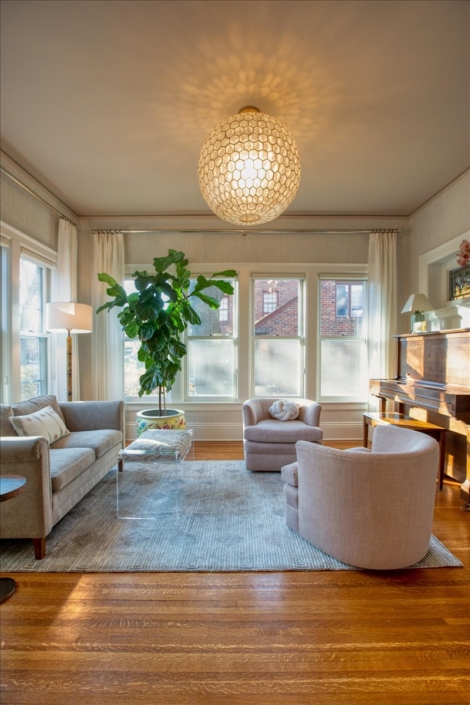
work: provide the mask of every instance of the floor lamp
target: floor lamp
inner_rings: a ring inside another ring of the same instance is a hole
[[[53,332],[67,332],[66,347],[67,401],[72,401],[72,342],[71,333],[92,333],[92,306],[84,304],[67,302],[54,302],[46,304],[46,316],[47,322],[46,329]]]

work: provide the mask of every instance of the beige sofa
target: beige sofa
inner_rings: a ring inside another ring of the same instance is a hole
[[[32,538],[36,558],[44,558],[46,548],[46,538],[55,524],[91,490],[117,462],[117,456],[123,442],[123,425],[124,403],[119,401],[58,403],[54,396],[47,395],[9,406],[1,405],[0,410],[0,475],[14,474],[24,476],[27,481],[23,492],[11,501],[2,503],[0,525],[0,538]],[[50,444],[40,436],[18,437],[9,420],[9,416],[22,416],[36,412],[49,405],[62,417],[70,433]]]
[[[427,553],[431,537],[439,455],[439,447],[436,441],[425,434],[388,425],[375,427],[371,450],[363,448],[341,450],[300,441],[296,444],[298,461],[282,469],[286,507],[286,524],[317,548],[343,562],[361,568],[387,570],[407,567],[421,560]]]

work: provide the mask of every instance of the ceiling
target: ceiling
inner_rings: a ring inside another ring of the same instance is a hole
[[[458,0],[272,1],[41,0],[1,0],[1,125],[2,149],[79,215],[139,215],[210,213],[198,189],[197,161],[206,134],[218,123],[245,105],[253,105],[284,122],[296,139],[302,161],[301,186],[287,213],[408,215],[470,166],[469,2]]]

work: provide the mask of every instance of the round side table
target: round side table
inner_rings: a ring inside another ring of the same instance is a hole
[[[15,497],[23,491],[26,483],[26,478],[16,475],[0,475],[0,501],[6,501]],[[16,591],[16,583],[12,578],[4,577],[0,577],[0,603],[1,603],[8,599]]]

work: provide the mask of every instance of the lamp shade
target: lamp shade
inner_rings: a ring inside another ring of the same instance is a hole
[[[434,308],[425,295],[421,293],[410,295],[403,308],[401,312],[402,313],[419,311],[420,312],[433,310]]]
[[[199,158],[198,173],[200,189],[207,204],[223,220],[240,225],[252,225],[265,223],[278,217],[294,199],[300,183],[300,156],[293,137],[284,125],[274,118],[260,112],[251,106],[241,109],[239,114],[232,116],[213,129],[205,141]]]
[[[92,332],[92,308],[90,305],[68,302],[55,302],[46,304],[46,316],[47,322],[46,329],[50,331],[70,331],[72,333],[88,333]]]

